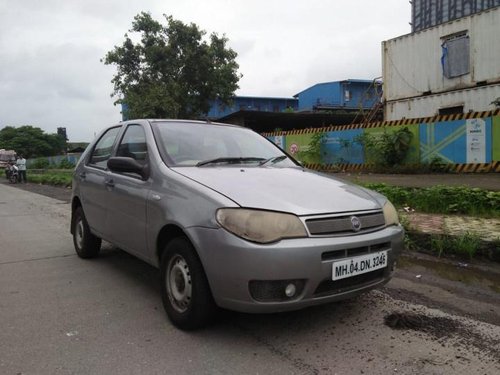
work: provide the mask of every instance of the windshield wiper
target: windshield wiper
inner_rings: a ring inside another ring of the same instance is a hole
[[[280,155],[282,156],[277,156],[269,158],[264,160],[259,163],[260,166],[264,165],[268,163],[274,164],[279,162],[287,158],[287,156],[285,155]]]
[[[219,157],[221,158],[217,158],[198,162],[196,165],[198,167],[210,164],[224,163],[235,164],[247,162],[258,162],[265,161],[265,159],[264,158],[252,157]]]

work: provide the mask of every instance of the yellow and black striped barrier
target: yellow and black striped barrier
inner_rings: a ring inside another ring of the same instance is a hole
[[[415,125],[420,124],[442,122],[476,118],[486,118],[500,115],[500,109],[478,112],[471,112],[463,114],[439,115],[430,117],[410,119],[403,119],[391,121],[383,121],[368,123],[364,123],[348,125],[331,125],[326,127],[301,129],[297,130],[273,132],[266,132],[261,134],[265,136],[276,136],[297,135],[315,133],[319,132],[338,131],[365,128],[390,127],[394,126]]]
[[[491,163],[486,163],[464,164],[455,164],[451,165],[451,170],[458,173],[484,173],[493,172],[500,173],[500,161],[495,161]]]
[[[449,172],[460,173],[500,173],[500,160],[489,163],[454,164],[449,164],[445,165],[449,168]],[[369,171],[373,168],[373,164],[350,164],[346,163],[334,164],[310,163],[305,163],[304,166],[309,169],[322,171],[333,172],[345,171],[346,172],[354,172]]]

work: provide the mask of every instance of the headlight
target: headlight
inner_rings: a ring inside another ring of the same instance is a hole
[[[383,210],[384,217],[386,225],[387,226],[394,225],[398,225],[399,221],[397,212],[395,208],[391,202],[387,201],[384,205]]]
[[[216,216],[217,221],[221,226],[235,235],[253,242],[264,243],[274,242],[284,238],[289,238],[306,237],[307,235],[305,228],[299,218],[291,214],[278,213],[274,212],[256,210],[227,208],[218,210]]]

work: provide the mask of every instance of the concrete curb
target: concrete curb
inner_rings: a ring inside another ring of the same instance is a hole
[[[432,253],[433,243],[437,239],[454,240],[454,237],[462,237],[467,234],[477,236],[479,240],[479,247],[476,254],[495,262],[500,262],[500,219],[494,218],[480,218],[467,216],[430,214],[413,212],[402,212],[400,217],[406,228],[407,234],[412,246],[418,249],[425,249],[425,253]],[[465,253],[462,257],[466,258]]]

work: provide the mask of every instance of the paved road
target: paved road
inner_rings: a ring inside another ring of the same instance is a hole
[[[158,284],[159,275],[155,269],[116,249],[106,246],[100,258],[92,260],[80,260],[74,253],[68,229],[69,204],[0,183],[0,374],[307,374],[488,374],[500,374],[500,286],[494,266],[475,276],[473,285],[467,285],[464,292],[462,283],[450,276],[444,283],[432,269],[428,259],[403,258],[400,263],[404,267],[387,287],[346,302],[280,315],[254,315],[222,313],[219,322],[210,328],[194,333],[185,333],[174,328],[167,319],[161,305]],[[384,318],[396,327],[415,329],[395,329],[384,324]],[[449,264],[448,273],[457,267]],[[459,274],[469,274],[465,267]]]

